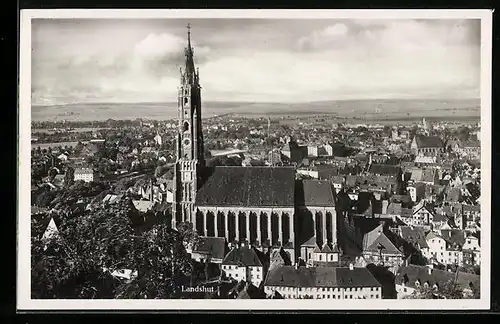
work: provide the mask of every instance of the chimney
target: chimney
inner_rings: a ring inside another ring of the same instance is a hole
[[[350,262],[349,266],[349,270],[353,270],[354,267],[352,262],[351,264]]]

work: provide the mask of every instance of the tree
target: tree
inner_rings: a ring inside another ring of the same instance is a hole
[[[74,172],[75,172],[74,168],[70,167],[67,167],[65,174],[64,181],[64,185],[65,187],[69,187],[73,185],[74,183]]]
[[[163,166],[159,165],[158,165],[155,170],[154,175],[157,178],[161,177],[161,176],[169,169]]]
[[[57,170],[58,169],[52,168],[50,170],[49,168],[48,175],[49,179],[52,181],[58,173]]]
[[[50,243],[49,247],[35,237],[32,246],[32,288],[34,298],[178,298],[182,285],[187,284],[192,277],[193,263],[185,248],[185,244],[192,244],[197,237],[187,224],[178,231],[170,229],[165,222],[156,223],[150,231],[140,231],[144,218],[134,207],[130,199],[124,198],[117,202],[81,215],[63,218],[59,227],[61,239]],[[129,269],[137,272],[137,276],[126,282],[118,282],[109,274],[118,269]]]
[[[42,188],[41,186],[41,192],[36,195],[36,198],[35,203],[37,206],[44,207],[49,207],[50,203],[57,197],[57,192],[55,191],[51,191],[47,186],[43,186]]]

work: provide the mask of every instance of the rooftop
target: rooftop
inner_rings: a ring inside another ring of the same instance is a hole
[[[270,271],[265,281],[266,286],[304,287],[380,287],[381,285],[375,278],[367,268],[355,268],[351,269],[344,267],[313,267],[309,268],[303,267],[296,268],[293,266],[281,266]]]
[[[223,167],[211,167],[205,168],[203,173],[204,183],[196,195],[196,205],[201,206],[235,206],[258,207],[294,207],[294,192],[295,172],[293,168],[287,167],[235,167],[225,166]]]

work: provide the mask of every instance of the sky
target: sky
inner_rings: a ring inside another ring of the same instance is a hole
[[[34,19],[32,23],[32,103],[36,105],[49,105],[94,102],[175,102],[180,79],[179,69],[183,64],[187,35],[186,25],[190,23],[196,64],[200,71],[200,80],[204,101],[273,102],[303,102],[350,99],[400,99],[413,98],[426,99],[479,98],[480,76],[480,20],[399,20],[239,19],[149,19],[145,20],[93,19]]]

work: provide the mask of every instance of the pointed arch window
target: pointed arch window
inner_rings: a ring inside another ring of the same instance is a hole
[[[185,132],[189,130],[189,123],[188,122],[184,122],[183,127],[183,131]]]
[[[189,100],[189,98],[188,97],[184,97],[183,100],[183,104],[186,105],[188,104]]]

